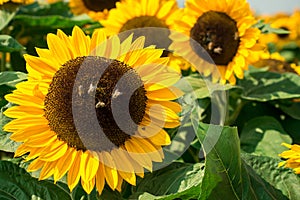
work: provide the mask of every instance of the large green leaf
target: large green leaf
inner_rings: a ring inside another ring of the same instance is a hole
[[[285,150],[285,147],[281,146],[281,143],[285,142],[286,143],[291,143],[292,141],[291,137],[287,134],[280,124],[275,118],[268,116],[264,116],[258,117],[252,119],[247,123],[245,125],[241,133],[240,139],[241,141],[241,147],[245,152],[250,153],[254,153],[260,155],[268,156],[273,157],[278,157],[278,154]]]
[[[8,35],[0,35],[0,51],[3,52],[10,52],[21,51],[25,49],[22,45],[18,43],[15,39]]]
[[[249,71],[245,72],[245,77],[237,83],[243,88],[242,98],[249,100],[261,101],[263,102],[273,100],[283,99],[298,98],[300,97],[300,78],[297,74],[289,73],[280,74],[272,72],[264,71]]]
[[[210,124],[210,125],[201,123],[198,130],[197,135],[199,139],[202,143],[204,148],[204,152],[206,153],[205,172],[202,182],[199,199],[232,199],[230,200],[239,199],[247,199],[245,200],[258,199],[264,200],[273,199],[287,199],[282,193],[256,174],[254,170],[241,159],[240,154],[240,147],[239,140],[236,128],[218,126]]]
[[[58,185],[56,185],[49,181],[40,181],[37,179],[32,177],[23,169],[12,163],[8,161],[0,161],[0,199],[7,199],[11,200],[20,199],[24,200],[37,199],[43,199],[60,200],[62,199],[67,200],[72,199],[68,191]]]
[[[282,160],[278,159],[264,156],[258,156],[247,154],[242,154],[242,157],[245,162],[255,170],[255,172],[269,183],[279,190],[286,196],[290,199],[292,200],[296,200],[300,199],[300,192],[299,188],[300,182],[300,177],[292,172],[292,170],[281,167],[278,167],[278,163]]]
[[[201,123],[198,130],[197,135],[200,141],[204,147],[204,152],[206,153],[205,166],[205,174],[202,183],[201,188],[200,199],[217,199],[221,197],[226,197],[226,199],[237,199],[241,193],[241,163],[238,137],[236,128],[223,127],[215,125],[209,125]]]
[[[189,199],[194,198],[198,196],[201,182],[203,176],[204,170],[203,171],[204,164],[200,163],[195,164],[181,163],[172,163],[172,164],[162,169],[146,175],[144,178],[139,180],[136,187],[134,189],[134,194],[128,199],[134,199],[138,197],[141,199],[176,199],[174,198]]]

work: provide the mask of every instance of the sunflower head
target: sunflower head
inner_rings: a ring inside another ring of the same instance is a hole
[[[121,42],[117,35],[108,39],[102,30],[95,31],[91,37],[85,35],[80,28],[74,27],[71,37],[58,30],[57,34],[48,34],[47,41],[49,49],[37,49],[38,57],[26,55],[25,59],[27,63],[28,81],[18,84],[16,90],[11,94],[5,95],[7,100],[17,105],[5,111],[5,115],[15,119],[5,126],[5,130],[13,133],[10,138],[21,143],[14,156],[26,155],[26,161],[31,161],[27,171],[41,170],[40,179],[44,179],[53,176],[55,182],[67,174],[68,185],[71,191],[80,180],[85,192],[90,193],[95,186],[100,194],[106,182],[113,189],[120,190],[123,180],[135,185],[137,175],[143,177],[144,169],[152,171],[152,162],[162,162],[164,155],[161,147],[171,144],[169,136],[163,128],[173,128],[180,125],[178,114],[181,110],[180,104],[172,101],[183,95],[181,91],[172,85],[180,79],[180,74],[166,66],[169,58],[159,58],[163,54],[163,49],[157,49],[153,46],[144,48],[145,38],[140,37],[133,41],[132,35]]]
[[[121,32],[127,32],[127,35],[132,33],[134,31],[136,35],[149,35],[149,37],[146,37],[146,45],[155,45],[161,48],[168,48],[170,41],[168,37],[169,33],[169,29],[173,29],[174,21],[176,18],[180,17],[182,10],[179,9],[176,0],[157,0],[145,1],[125,0],[116,4],[116,8],[111,10],[107,19],[101,20],[100,19],[100,23],[104,26],[104,29],[107,35],[112,35],[117,34]],[[129,12],[128,8],[134,9]],[[157,29],[150,29],[155,28]]]
[[[282,73],[289,72],[293,73],[300,74],[299,67],[294,63],[288,63],[282,55],[281,56],[278,52],[272,53],[268,53],[270,52],[266,51],[260,54],[260,59],[256,62],[251,64],[254,66],[258,68],[261,68],[268,67],[268,70],[272,72]]]
[[[257,43],[260,33],[258,29],[252,27],[256,22],[248,4],[245,0],[232,1],[220,0],[213,2],[208,2],[208,0],[187,0],[185,4],[184,14],[182,18],[176,21],[175,26],[175,30],[178,31],[171,34],[172,44],[170,48],[183,57],[202,57],[205,52],[209,54],[209,59],[203,58],[205,62],[210,62],[218,67],[209,69],[200,66],[194,66],[200,73],[212,75],[213,80],[219,80],[224,83],[228,80],[230,83],[235,84],[235,76],[239,78],[243,78],[243,71],[246,70],[250,61],[247,57],[253,57],[254,53],[259,50]],[[178,33],[181,33],[187,36],[187,40],[183,35]]]
[[[296,11],[291,15],[284,13],[279,13],[273,16],[263,16],[261,17],[265,22],[270,24],[272,28],[282,29],[287,31],[290,33],[276,34],[273,33],[269,34],[263,34],[260,40],[266,44],[270,43],[274,43],[278,49],[282,49],[285,45],[292,43],[297,43],[299,46],[300,42],[300,36],[299,32],[300,20],[300,14]]]

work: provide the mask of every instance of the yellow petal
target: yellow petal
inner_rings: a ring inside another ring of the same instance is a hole
[[[103,190],[105,184],[105,180],[104,167],[102,163],[100,161],[99,165],[98,170],[96,174],[96,187],[99,194],[101,194]]]
[[[67,172],[71,167],[75,159],[76,155],[76,150],[72,148],[68,148],[68,149],[64,156],[63,156],[58,160],[56,168],[54,174],[54,180],[55,182],[62,178]]]
[[[95,177],[93,178],[89,181],[85,181],[81,179],[81,183],[83,188],[87,194],[90,194],[94,187],[95,183]]]
[[[53,175],[55,168],[55,167],[57,163],[56,161],[52,162],[46,162],[46,163],[42,169],[40,173],[40,175],[39,180],[43,180],[48,178]]]
[[[161,131],[153,136],[149,137],[148,139],[154,144],[159,146],[163,145],[167,145],[171,144],[170,136],[168,134],[165,130],[161,129]]]
[[[88,182],[95,177],[96,174],[98,170],[99,164],[99,160],[95,158],[94,157],[89,151],[85,151],[82,155],[81,158],[80,171],[81,177],[84,182]]]
[[[173,100],[178,98],[183,95],[183,92],[179,89],[175,87],[171,86],[173,87],[165,88],[153,91],[147,91],[147,96],[149,99],[156,100],[160,100],[164,101],[169,100]]]
[[[81,159],[82,151],[75,151],[76,157],[75,156],[74,161],[68,173],[68,175],[67,180],[70,191],[72,191],[77,184],[80,178],[79,167],[80,169],[80,163]]]
[[[103,161],[104,167],[104,172],[107,184],[111,187],[110,188],[114,190],[117,186],[118,182],[118,176],[114,161],[113,160],[111,156],[108,152],[102,152],[100,156],[100,158],[101,156]]]
[[[117,170],[121,177],[129,183],[133,185],[137,184],[136,183],[136,179],[133,167],[130,162],[125,153],[123,151],[125,150],[119,149],[115,149],[111,151],[111,153],[112,157],[116,165]]]

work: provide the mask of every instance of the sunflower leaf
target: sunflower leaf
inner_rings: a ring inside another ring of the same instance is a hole
[[[91,19],[86,15],[82,15],[73,17],[71,18],[58,15],[41,16],[21,15],[17,15],[14,19],[14,23],[17,23],[22,24],[25,26],[33,27],[37,27],[40,29],[58,29],[73,28],[75,25],[82,26],[89,23],[92,23]]]
[[[5,197],[5,199],[20,199],[24,200],[37,199],[43,199],[60,200],[62,199],[67,200],[71,200],[71,196],[68,192],[58,185],[53,184],[52,182],[46,181],[39,181],[38,179],[31,177],[29,173],[28,173],[23,169],[12,163],[8,161],[0,161],[0,198]]]
[[[243,88],[242,98],[247,100],[251,100],[264,102],[266,101],[282,99],[299,98],[300,96],[300,78],[297,74],[289,73],[280,74],[278,73],[263,71],[246,71],[244,79],[238,81],[238,85]]]
[[[10,36],[8,35],[0,35],[0,51],[3,52],[10,52],[21,51],[25,49],[22,45],[18,43],[19,42]]]
[[[263,34],[268,34],[272,33],[277,34],[289,34],[290,32],[286,30],[278,28],[275,28],[271,27],[271,24],[263,22],[265,21],[263,20],[259,20],[257,24],[254,25],[254,27],[255,27],[259,29],[260,29]]]
[[[73,16],[67,4],[69,3],[67,2],[66,2],[61,1],[57,2],[49,4],[42,4],[37,2],[23,6],[20,9],[18,13],[19,14],[23,14],[37,16],[57,15],[59,15],[67,17]]]
[[[136,199],[137,197],[140,199],[173,199],[178,198],[185,199],[189,199],[197,197],[197,196],[203,175],[204,170],[203,169],[204,166],[203,163],[192,164],[184,163],[172,163],[172,164],[164,168],[147,175],[142,179],[139,180],[136,187],[134,189],[134,194],[128,199]]]
[[[257,117],[252,119],[247,123],[245,125],[241,133],[240,139],[241,141],[241,147],[245,152],[250,153],[254,153],[260,155],[268,156],[277,158],[279,153],[287,149],[280,144],[284,142],[287,143],[291,143],[292,140],[288,134],[286,134],[280,123],[274,118],[269,116],[263,116],[261,117]]]
[[[300,177],[292,172],[292,170],[281,167],[278,167],[278,164],[281,160],[278,158],[273,158],[265,156],[259,156],[248,154],[242,154],[243,159],[247,165],[252,166],[252,167],[256,173],[269,183],[273,185],[276,189],[280,190],[286,196],[291,200],[296,200],[300,199],[300,193],[299,189],[300,181]]]
[[[5,132],[3,129],[4,125],[11,121],[11,119],[7,117],[3,114],[4,110],[11,106],[11,104],[7,104],[7,105],[1,108],[0,113],[0,149],[1,151],[10,152],[15,152],[18,147],[21,144],[11,140],[10,137],[12,133]]]
[[[27,75],[25,73],[19,72],[5,71],[7,72],[1,72],[0,75],[0,108],[7,104],[8,103],[4,98],[5,95],[11,92],[15,89],[15,85],[18,83],[27,79]]]
[[[199,199],[248,199],[259,199],[263,200],[270,199],[287,199],[281,192],[281,191],[275,188],[259,176],[256,173],[251,167],[241,159],[238,133],[236,128],[218,126],[216,125],[200,123],[199,129],[197,133],[197,136],[202,143],[206,154],[205,173],[202,181]]]

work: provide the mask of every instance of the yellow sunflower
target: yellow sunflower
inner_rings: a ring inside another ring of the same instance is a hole
[[[284,143],[282,145],[290,149],[290,150],[285,151],[278,155],[281,157],[285,159],[287,160],[285,161],[281,162],[280,161],[279,166],[284,166],[288,168],[292,168],[296,174],[300,174],[300,146],[296,144],[292,145]]]
[[[168,58],[159,58],[164,51],[153,46],[144,48],[145,37],[140,37],[133,41],[131,35],[121,43],[117,36],[108,38],[102,30],[96,30],[91,38],[85,35],[80,28],[74,27],[71,37],[58,30],[57,34],[47,34],[47,41],[49,49],[36,49],[39,57],[24,55],[27,63],[28,81],[18,84],[14,92],[5,96],[7,100],[18,105],[5,111],[5,115],[14,119],[4,127],[5,131],[12,132],[11,139],[22,143],[15,152],[15,156],[21,156],[28,153],[26,161],[32,160],[27,170],[34,171],[41,169],[39,179],[45,179],[53,175],[55,183],[66,174],[68,185],[71,192],[80,180],[85,192],[90,193],[95,186],[100,194],[106,182],[112,189],[120,190],[123,179],[134,186],[136,182],[136,175],[143,177],[145,168],[152,171],[152,162],[161,162],[164,157],[162,150],[162,146],[171,144],[169,136],[163,128],[173,128],[179,126],[180,122],[177,113],[181,111],[180,105],[170,100],[176,99],[182,95],[181,91],[172,85],[178,81],[180,77],[177,72],[172,72],[166,65]]]
[[[244,74],[243,71],[247,69],[249,63],[258,59],[256,51],[260,50],[257,41],[260,35],[260,31],[256,28],[251,28],[256,22],[248,3],[244,0],[218,0],[214,1],[204,0],[186,0],[185,5],[184,14],[182,18],[176,21],[175,28],[176,32],[172,32],[171,37],[173,42],[169,48],[186,59],[193,60],[193,57],[202,57],[205,64],[198,62],[195,68],[206,76],[212,73],[212,79],[214,82],[220,80],[223,84],[228,80],[231,84],[235,84],[236,80],[235,75],[241,80]],[[203,58],[203,52],[209,53],[209,57]],[[194,44],[200,44],[203,49]],[[218,67],[213,67],[214,62]]]
[[[70,0],[69,3],[69,8],[70,6],[72,12],[76,15],[84,14],[84,13],[89,15],[92,19],[97,20],[99,20],[107,18],[109,10],[116,7],[115,6],[116,2],[118,2],[121,0]]]
[[[176,0],[123,0],[125,1],[116,3],[116,8],[110,10],[108,19],[100,20],[100,22],[104,27],[104,29],[107,35],[112,35],[117,34],[121,32],[135,29],[139,28],[154,27],[163,28],[167,28],[171,29],[173,27],[174,21],[180,12]],[[155,37],[155,35],[152,36]]]
[[[272,28],[277,28],[289,31],[289,33],[287,34],[273,34],[275,33],[268,34],[264,34],[262,35],[260,40],[267,44],[268,43],[273,43],[280,49],[284,47],[286,45],[295,42],[299,44],[300,39],[299,37],[300,31],[299,33],[300,19],[300,13],[299,15],[296,11],[293,15],[291,15],[284,13],[279,13],[273,16],[264,16],[260,18],[263,19],[265,23],[269,23],[270,24]]]
[[[254,66],[258,68],[268,67],[268,70],[274,72],[282,73],[289,72],[295,73],[299,75],[300,75],[300,67],[298,66],[294,63],[288,63],[283,56],[282,56],[277,52],[270,54],[269,52],[265,52],[260,55],[260,60],[252,64]]]
[[[34,0],[0,0],[0,5],[4,5],[3,4],[11,2],[11,3],[20,4],[29,4],[34,2]]]
[[[100,22],[104,27],[104,29],[107,35],[114,35],[119,33],[124,32],[125,37],[131,33],[131,29],[137,35],[146,35],[146,45],[156,45],[157,47],[167,49],[171,43],[169,36],[170,32],[169,29],[173,29],[174,21],[181,16],[183,10],[178,7],[176,0],[124,0],[124,1],[116,3],[116,8],[109,10],[109,17],[106,19],[100,20]],[[168,65],[172,67],[180,73],[180,66],[184,61],[175,56],[170,57],[171,53],[169,52],[164,52],[163,56],[169,56],[171,61]],[[155,27],[155,29],[151,28]]]

